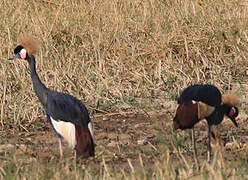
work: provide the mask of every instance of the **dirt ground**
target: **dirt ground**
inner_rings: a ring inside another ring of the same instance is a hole
[[[113,168],[129,168],[128,158],[133,165],[140,164],[140,158],[142,158],[144,167],[148,170],[152,168],[157,160],[162,159],[166,151],[169,150],[171,157],[177,159],[175,147],[182,147],[184,156],[193,162],[191,140],[189,136],[189,131],[180,131],[174,132],[172,128],[172,114],[160,111],[151,113],[141,112],[130,112],[116,113],[101,115],[96,115],[92,117],[94,124],[94,130],[96,146],[96,157],[88,161],[92,168],[98,169],[103,161],[109,166]],[[19,133],[17,136],[6,136],[5,142],[1,142],[8,148],[15,147],[17,155],[21,156],[23,155],[37,159],[44,164],[59,157],[58,139],[47,121],[47,129],[44,131]],[[248,155],[248,132],[247,128],[248,119],[246,115],[240,115],[237,121],[240,127],[236,128],[231,121],[225,119],[223,123],[217,127],[217,138],[221,139],[223,158],[230,160],[241,160]],[[206,157],[207,131],[207,127],[205,122],[201,122],[195,126],[198,151],[201,160]],[[68,148],[63,142],[64,155],[74,157],[73,151]],[[214,149],[216,141],[212,140]]]

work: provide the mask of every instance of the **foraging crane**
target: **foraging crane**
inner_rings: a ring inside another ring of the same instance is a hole
[[[20,59],[24,60],[28,62],[31,70],[31,77],[34,89],[37,96],[41,103],[45,109],[47,117],[53,128],[59,137],[59,146],[61,158],[63,154],[62,149],[61,140],[63,137],[71,148],[76,150],[76,155],[84,157],[94,156],[95,150],[93,136],[93,130],[92,123],[89,116],[87,109],[82,102],[73,96],[69,95],[69,94],[53,91],[47,88],[41,81],[36,71],[36,63],[34,55],[37,49],[38,45],[37,41],[31,37],[25,37],[21,42],[14,50],[15,55],[8,60]]]
[[[194,129],[194,125],[198,122],[203,119],[207,119],[208,129],[208,136],[207,159],[209,163],[210,161],[211,149],[210,142],[211,126],[219,124],[223,121],[224,115],[231,119],[231,120],[237,128],[237,123],[235,119],[238,115],[239,112],[236,106],[239,100],[238,100],[237,96],[229,94],[222,96],[218,88],[212,85],[206,84],[201,85],[192,85],[188,87],[183,91],[178,100],[179,105],[176,111],[176,114],[173,120],[174,127],[175,131],[177,129],[185,130],[184,129],[192,129],[192,138],[194,149],[194,153],[196,157],[197,155],[195,141]]]

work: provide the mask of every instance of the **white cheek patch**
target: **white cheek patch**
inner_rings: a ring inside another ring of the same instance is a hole
[[[26,59],[27,53],[26,49],[23,48],[20,52],[20,55],[21,59]]]
[[[54,120],[50,115],[51,121],[51,122],[53,126],[57,133],[61,135],[67,142],[70,148],[75,148],[76,144],[76,138],[75,129],[75,125],[69,122],[60,121],[58,120],[59,121]]]

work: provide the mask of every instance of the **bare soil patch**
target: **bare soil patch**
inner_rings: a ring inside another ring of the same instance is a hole
[[[96,146],[96,157],[82,161],[82,168],[86,164],[96,171],[100,170],[103,166],[103,162],[113,169],[117,170],[124,169],[131,169],[130,165],[136,167],[144,166],[148,172],[156,165],[156,161],[162,160],[168,151],[173,159],[175,159],[175,167],[179,158],[177,148],[181,150],[186,159],[192,162],[194,162],[190,137],[188,131],[180,131],[174,132],[172,129],[172,115],[167,112],[160,111],[151,113],[139,112],[131,112],[111,114],[101,115],[95,115],[92,119],[94,123],[94,130]],[[5,136],[6,140],[1,142],[1,146],[0,151],[2,159],[6,158],[11,149],[15,150],[16,157],[22,159],[34,159],[43,164],[53,161],[59,161],[59,153],[57,136],[47,122],[48,129],[43,131],[20,133],[17,135]],[[225,119],[223,123],[217,127],[213,128],[217,136],[216,140],[212,140],[213,151],[217,148],[221,147],[222,155],[225,160],[247,162],[248,148],[248,134],[247,125],[248,119],[246,115],[242,115],[238,118],[239,128],[235,128],[232,124],[232,122]],[[207,132],[206,122],[200,122],[196,127],[196,133],[197,145],[200,158],[200,161],[204,161],[206,156]],[[73,151],[68,148],[64,142],[64,156],[72,160],[74,159]],[[222,145],[218,145],[217,140]]]

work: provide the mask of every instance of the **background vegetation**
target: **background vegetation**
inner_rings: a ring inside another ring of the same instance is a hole
[[[199,178],[208,179],[247,178],[248,166],[247,94],[248,66],[247,55],[248,43],[248,3],[243,0],[143,0],[96,0],[79,1],[67,0],[62,1],[56,0],[2,0],[0,11],[0,63],[0,106],[1,110],[0,151],[0,177],[7,179],[43,179],[47,178],[58,179],[64,178],[71,179],[114,179],[118,178],[125,179],[174,179]],[[28,32],[40,40],[41,46],[36,56],[37,62],[37,70],[42,80],[49,88],[69,93],[81,99],[89,109],[96,128],[97,155],[95,159],[82,162],[77,166],[70,150],[64,160],[59,160],[56,143],[56,138],[45,117],[44,111],[34,93],[30,77],[28,64],[20,60],[11,62],[6,59],[13,55],[13,50],[18,43],[18,37]],[[212,164],[205,163],[205,135],[206,127],[204,123],[199,125],[202,131],[198,132],[201,166],[199,171],[196,170],[191,151],[192,147],[187,132],[174,132],[171,127],[172,119],[176,106],[176,100],[183,88],[194,83],[214,83],[223,93],[230,92],[239,94],[241,111],[238,121],[240,128],[234,129],[229,121],[220,126],[220,136],[224,143],[224,150],[217,146]],[[47,154],[44,148],[50,145]],[[117,138],[123,144],[119,146]],[[143,134],[146,139],[139,139]]]

